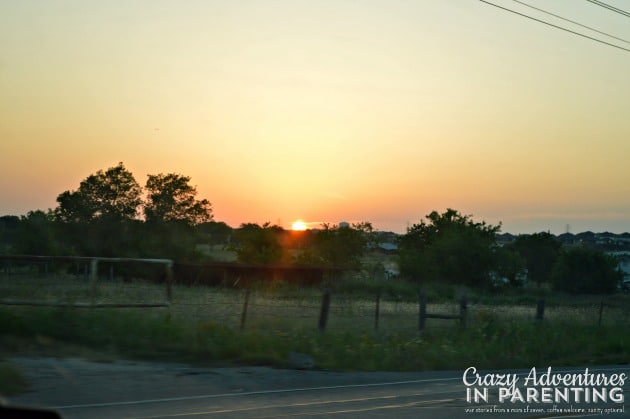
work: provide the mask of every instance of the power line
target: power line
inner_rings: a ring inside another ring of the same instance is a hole
[[[630,52],[630,49],[625,48],[587,35],[550,23],[533,17],[499,5],[490,2],[485,0],[478,0],[487,4],[521,16],[555,28],[577,35],[609,46],[625,51]]]
[[[612,11],[623,15],[627,17],[630,17],[630,13],[628,12],[608,4],[598,0],[586,0],[594,4]]]
[[[517,0],[512,0],[515,2],[535,10],[542,12],[560,19],[574,24],[590,30],[607,36],[624,42],[626,43],[630,43],[630,41],[618,37],[599,30],[589,26],[585,25],[573,20],[565,18],[561,16],[544,10],[536,7],[524,2]]]

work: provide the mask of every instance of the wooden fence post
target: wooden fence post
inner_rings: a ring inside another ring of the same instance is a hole
[[[174,262],[170,261],[166,264],[165,270],[166,268],[166,295],[167,301],[170,305],[172,302],[172,293],[173,271],[173,263]]]
[[[329,311],[331,298],[331,291],[327,287],[324,291],[320,313],[318,327],[320,332],[324,332],[326,327],[329,315]]]
[[[421,332],[425,328],[426,314],[427,298],[425,290],[421,290],[419,296],[419,324],[418,328]]]
[[[376,300],[375,313],[374,326],[375,330],[378,330],[379,322],[380,307],[381,291],[377,291]]]
[[[545,301],[544,299],[540,299],[537,304],[536,315],[536,320],[541,321],[544,319]]]
[[[97,287],[98,271],[98,259],[94,258],[95,259],[91,259],[90,266],[90,289],[92,304],[95,303]]]
[[[244,330],[246,321],[248,305],[249,301],[250,294],[250,290],[248,287],[246,290],[242,313],[241,315],[240,326],[240,331]]]
[[[460,318],[461,326],[466,329],[467,319],[467,293],[465,289],[462,293],[460,300]]]

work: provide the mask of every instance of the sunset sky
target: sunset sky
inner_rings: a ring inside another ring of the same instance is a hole
[[[123,162],[143,186],[148,174],[175,172],[190,176],[200,195],[213,203],[215,219],[235,227],[244,222],[273,222],[288,228],[296,218],[308,222],[371,221],[376,229],[401,232],[433,210],[452,208],[493,224],[503,223],[502,231],[514,233],[539,232],[630,231],[630,52],[567,33],[475,0],[340,0],[176,1],[0,0],[0,215],[21,215],[30,210],[53,208],[58,193],[75,188],[89,175]],[[630,41],[630,18],[584,1],[570,0],[524,2]],[[613,39],[541,13],[510,0],[490,0],[494,3],[630,49],[629,42]],[[630,1],[604,0],[629,12]]]

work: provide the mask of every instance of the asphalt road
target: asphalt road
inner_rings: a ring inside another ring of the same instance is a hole
[[[220,368],[197,368],[179,364],[132,362],[97,363],[76,359],[32,358],[13,358],[11,362],[23,369],[33,384],[31,391],[9,400],[12,404],[54,408],[66,418],[246,418],[317,417],[352,418],[356,417],[439,418],[513,417],[517,418],[568,417],[576,418],[597,416],[615,418],[630,417],[630,408],[626,399],[630,386],[630,379],[626,379],[623,388],[624,403],[616,403],[609,399],[598,403],[546,403],[498,403],[498,388],[490,387],[487,401],[467,402],[467,388],[462,381],[464,371],[407,373],[347,373],[324,371],[283,370],[260,367]],[[589,371],[595,373],[630,375],[630,366],[589,367]],[[553,371],[584,373],[584,368],[558,368]],[[496,372],[518,374],[522,383],[529,370]],[[507,409],[524,409],[519,414]],[[573,408],[570,413],[560,410]],[[545,372],[547,368],[539,368],[539,372]]]

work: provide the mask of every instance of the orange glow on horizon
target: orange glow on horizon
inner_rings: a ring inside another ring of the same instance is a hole
[[[210,200],[215,221],[237,228],[244,223],[275,223],[298,237],[341,222],[370,221],[377,230],[401,233],[430,213],[451,208],[494,225],[503,222],[502,232],[519,233],[581,231],[625,232],[630,228],[629,166],[630,126],[622,116],[630,104],[628,77],[630,62],[620,50],[565,34],[474,2],[297,2],[289,0],[261,0],[247,6],[228,0],[219,0],[178,7],[177,2],[164,2],[147,13],[144,2],[82,2],[82,7],[60,8],[53,2],[37,2],[36,16],[31,11],[33,2],[0,2],[1,91],[0,100],[0,217],[56,208],[59,193],[75,190],[86,177],[122,162],[142,187],[148,174],[177,173],[190,177],[200,199]],[[614,13],[594,14],[591,6],[574,7],[572,2],[554,2],[555,11],[630,38],[630,27]],[[593,77],[593,61],[607,68],[607,77]],[[502,42],[493,42],[499,32]]]

